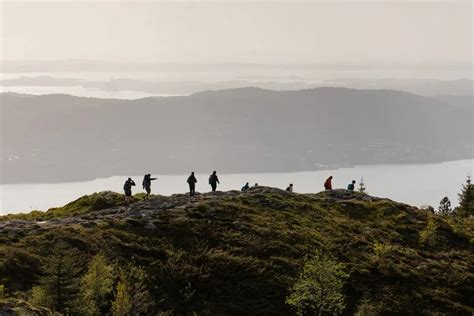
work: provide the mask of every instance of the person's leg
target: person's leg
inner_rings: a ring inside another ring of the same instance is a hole
[[[146,192],[145,199],[149,199],[149,196],[151,192],[151,187],[146,187],[145,190],[146,188]]]
[[[215,190],[216,192],[217,185],[218,184],[214,183],[212,184],[211,185],[213,193]]]

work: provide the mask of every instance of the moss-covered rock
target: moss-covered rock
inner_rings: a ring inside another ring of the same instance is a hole
[[[0,315],[5,316],[53,316],[60,315],[44,307],[37,307],[23,300],[15,299],[0,299]]]

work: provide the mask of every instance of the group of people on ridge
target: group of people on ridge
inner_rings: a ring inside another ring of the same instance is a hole
[[[190,197],[195,195],[195,185],[197,182],[197,180],[194,174],[194,172],[191,172],[191,175],[187,178],[187,182],[189,186]],[[217,184],[220,184],[216,171],[213,171],[211,175],[209,177],[209,183],[211,186],[212,192],[216,191],[217,187]]]
[[[249,190],[250,188],[249,182],[246,182],[246,183],[241,189],[242,192]],[[253,187],[257,187],[258,185],[258,183],[255,183]]]
[[[332,181],[333,177],[331,176],[327,178],[324,184],[325,191],[326,190],[332,190]],[[356,190],[355,189],[355,185],[356,181],[354,180],[353,179],[351,183],[347,185],[347,190],[352,191]]]
[[[125,182],[123,187],[125,195],[125,204],[127,207],[130,203],[132,194],[132,186],[136,185],[134,181],[129,177]],[[156,178],[152,178],[150,174],[146,174],[143,179],[142,184],[143,188],[146,192],[144,199],[149,199],[151,192],[151,181],[158,179]],[[189,193],[191,197],[195,195],[195,188],[197,180],[193,171],[187,179],[187,182],[189,186]],[[216,171],[213,171],[208,180],[210,187],[211,185],[212,192],[216,192],[217,186],[220,182]],[[333,177],[329,176],[324,183],[325,190],[332,190],[332,181]],[[356,181],[352,179],[352,182],[347,186],[347,190],[354,191]],[[251,188],[248,181],[241,189],[242,192],[249,190]],[[293,192],[293,185],[291,182],[286,189],[287,192]],[[253,187],[257,187],[259,183],[255,183]]]

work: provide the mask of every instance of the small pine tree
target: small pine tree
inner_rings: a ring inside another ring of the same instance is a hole
[[[131,310],[130,295],[129,291],[127,288],[126,284],[121,281],[120,281],[117,286],[117,291],[115,297],[115,299],[112,304],[112,315],[115,316],[125,316],[129,315]]]
[[[365,183],[364,180],[363,176],[360,180],[358,191],[358,192],[362,193],[367,194],[366,189]]]
[[[456,215],[463,217],[468,217],[474,215],[474,185],[471,184],[471,175],[468,175],[465,183],[462,187],[461,193],[458,194],[459,201],[459,205],[456,209]]]
[[[348,276],[343,270],[343,266],[330,256],[321,252],[317,252],[314,257],[307,259],[301,272],[296,282],[290,290],[291,294],[286,300],[286,303],[295,307],[298,315],[314,315],[318,316],[322,314],[340,314],[343,310],[345,306],[344,300],[345,300],[342,290],[344,281]]]
[[[53,306],[53,300],[51,295],[46,291],[44,287],[40,286],[34,286],[31,291],[30,294],[29,302],[36,306],[42,306],[49,307]]]
[[[117,291],[113,305],[113,314],[119,316],[124,315],[144,315],[148,314],[155,304],[147,288],[146,283],[147,277],[145,272],[143,269],[131,266],[128,271],[121,273],[120,281],[117,287]],[[125,314],[121,313],[126,312]]]
[[[112,267],[108,265],[104,256],[102,255],[96,255],[90,263],[87,273],[81,278],[81,282],[80,301],[82,309],[82,314],[87,315],[100,315],[105,313],[104,308],[107,304],[108,300],[107,299],[108,295],[112,292],[113,286],[113,282]]]
[[[440,202],[438,209],[438,213],[442,215],[449,216],[453,214],[453,211],[451,207],[451,203],[448,197],[444,197]]]
[[[45,263],[43,270],[45,275],[40,281],[40,285],[33,287],[30,300],[36,304],[48,307],[63,314],[73,313],[77,312],[77,297],[79,290],[79,284],[77,276],[77,270],[74,265],[75,254],[71,251],[66,249],[66,245],[58,244],[53,248],[52,253]]]

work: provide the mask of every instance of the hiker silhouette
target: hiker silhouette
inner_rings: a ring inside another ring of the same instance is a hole
[[[125,182],[123,187],[125,195],[125,204],[127,207],[130,203],[132,194],[132,186],[134,186],[136,185],[134,181],[130,178],[128,178]]]
[[[143,188],[146,192],[144,199],[148,199],[151,192],[151,181],[158,179],[156,178],[151,178],[151,174],[146,174],[144,177],[142,184]]]
[[[190,197],[195,195],[195,185],[197,182],[197,180],[194,174],[194,172],[191,172],[191,175],[187,178],[187,182],[189,186]]]
[[[216,191],[217,186],[218,182],[220,184],[219,180],[217,176],[216,171],[213,171],[209,178],[209,183],[211,186],[213,192]]]
[[[327,178],[324,184],[325,191],[326,190],[332,190],[332,181],[333,177],[331,176],[328,178]]]
[[[355,180],[351,180],[353,181],[349,184],[348,183],[347,190],[352,191],[354,191],[355,187],[356,180],[355,182]]]

